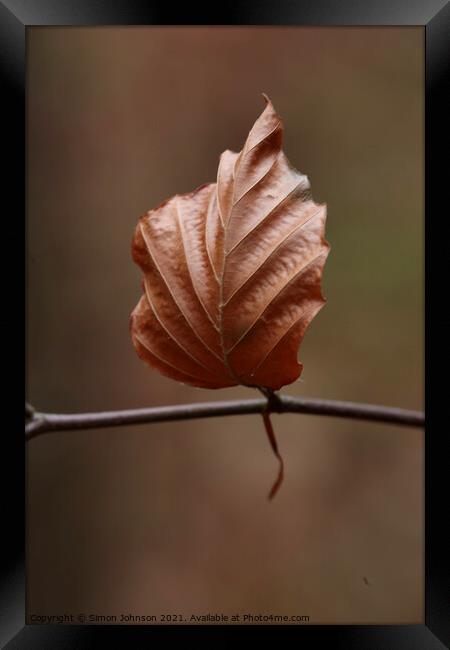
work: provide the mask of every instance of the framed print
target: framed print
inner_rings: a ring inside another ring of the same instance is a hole
[[[341,648],[448,648],[448,537],[444,534],[446,434],[437,417],[445,401],[431,362],[443,359],[443,319],[428,287],[441,287],[446,257],[440,217],[443,212],[444,89],[448,73],[449,6],[444,2],[412,3],[263,3],[211,13],[170,14],[161,4],[20,2],[1,2],[5,124],[7,128],[5,190],[17,247],[25,214],[26,381],[25,442],[14,420],[5,430],[4,508],[7,534],[2,577],[3,643],[6,648],[93,647],[118,640],[121,645],[140,647],[172,634],[182,641],[220,635],[288,634],[310,645],[322,642]]]

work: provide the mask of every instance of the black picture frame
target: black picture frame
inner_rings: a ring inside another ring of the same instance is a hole
[[[443,0],[384,0],[380,1],[322,0],[309,1],[282,0],[224,4],[211,10],[204,3],[175,11],[168,4],[132,0],[0,0],[0,64],[3,87],[2,100],[4,132],[3,157],[6,164],[2,196],[7,199],[8,211],[3,231],[7,248],[23,246],[26,180],[25,175],[25,140],[26,28],[35,25],[210,25],[423,26],[425,35],[425,196],[426,364],[425,399],[426,411],[425,454],[426,552],[425,625],[416,625],[240,626],[115,626],[25,625],[25,445],[18,419],[23,407],[20,400],[19,377],[17,386],[8,375],[8,407],[4,416],[2,478],[4,549],[2,556],[0,594],[2,620],[0,642],[10,650],[94,647],[105,644],[140,648],[167,638],[168,632],[172,642],[189,641],[196,643],[212,633],[228,642],[237,634],[248,637],[262,632],[267,639],[289,632],[295,640],[309,648],[325,643],[340,648],[366,650],[433,650],[450,646],[449,540],[445,524],[448,455],[447,428],[443,416],[445,380],[436,379],[436,375],[444,377],[448,361],[443,357],[445,328],[450,324],[442,316],[442,299],[432,299],[430,288],[443,288],[448,256],[445,237],[442,232],[447,185],[445,100],[444,93],[449,80],[449,62],[450,4]],[[11,273],[18,278],[15,255],[13,272],[10,265],[5,269],[3,295],[8,311],[4,339],[8,348],[12,330],[16,336],[21,331],[20,312],[9,307],[18,291],[10,282]],[[17,351],[10,368],[17,368]],[[11,323],[13,312],[18,321]]]

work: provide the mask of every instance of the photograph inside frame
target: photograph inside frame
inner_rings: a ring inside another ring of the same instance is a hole
[[[71,413],[249,398],[259,396],[250,385],[199,387],[148,367],[138,356],[129,331],[130,316],[142,294],[142,272],[132,259],[132,242],[139,219],[175,195],[185,196],[206,183],[217,183],[220,154],[241,151],[268,98],[283,121],[283,151],[293,168],[308,178],[312,200],[326,207],[326,239],[332,247],[323,270],[322,291],[327,301],[308,327],[300,346],[301,375],[280,390],[285,396],[318,397],[423,410],[423,199],[424,41],[422,28],[191,27],[33,28],[27,31],[27,77],[28,399],[44,412]],[[227,623],[258,624],[416,624],[424,622],[423,428],[274,412],[271,418],[284,464],[284,481],[273,500],[266,499],[277,465],[258,414],[70,432],[40,437],[27,443],[28,548],[27,622],[182,624]]]

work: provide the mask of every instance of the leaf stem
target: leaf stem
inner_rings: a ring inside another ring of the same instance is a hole
[[[279,470],[278,475],[268,495],[268,499],[270,500],[274,497],[281,485],[283,481],[284,477],[284,462],[282,457],[279,451],[277,442],[271,420],[269,410],[266,410],[262,415],[265,427],[270,444],[273,451],[279,462]]]
[[[284,478],[284,462],[279,450],[275,434],[270,416],[271,412],[282,412],[282,403],[278,395],[271,389],[263,387],[257,387],[264,394],[267,399],[267,403],[266,407],[262,413],[263,420],[267,435],[273,452],[279,462],[279,470],[278,475],[268,495],[268,499],[271,500],[279,490]]]

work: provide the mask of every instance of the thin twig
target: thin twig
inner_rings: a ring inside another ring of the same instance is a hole
[[[63,414],[43,413],[27,410],[31,417],[26,426],[26,440],[31,439],[47,433],[61,431],[110,427],[148,423],[174,421],[213,417],[263,413],[267,405],[267,399],[251,399],[243,400],[202,403],[113,411],[76,414]],[[424,427],[425,417],[423,412],[367,404],[277,395],[277,402],[272,411],[283,413],[297,413],[355,419],[407,426]]]
[[[35,410],[30,404],[26,403],[25,404],[25,419],[28,420],[34,417],[35,411]]]

